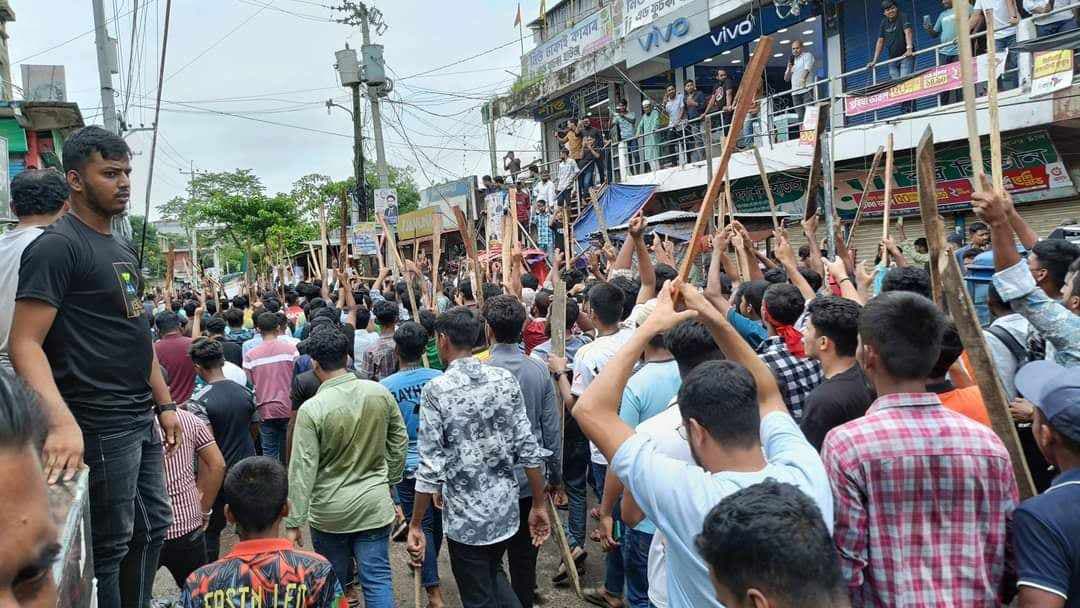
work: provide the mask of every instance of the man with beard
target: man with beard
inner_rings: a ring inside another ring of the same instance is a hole
[[[63,162],[70,191],[70,212],[46,229],[23,253],[11,341],[12,361],[17,372],[38,394],[49,425],[42,458],[49,483],[72,479],[85,460],[90,472],[89,494],[93,552],[100,607],[148,605],[162,541],[171,520],[171,508],[165,491],[162,440],[170,453],[179,443],[181,431],[174,404],[153,349],[148,318],[141,301],[142,287],[136,254],[130,244],[111,233],[110,220],[124,212],[130,195],[130,151],[124,140],[93,125],[77,131],[64,144]],[[156,431],[155,416],[163,432]]]

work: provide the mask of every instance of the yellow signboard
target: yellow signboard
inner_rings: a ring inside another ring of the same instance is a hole
[[[408,240],[431,236],[433,232],[433,220],[434,214],[438,212],[438,207],[429,207],[417,210],[399,215],[397,226],[398,240]]]
[[[1033,72],[1030,96],[1035,96],[1061,90],[1071,86],[1073,78],[1073,51],[1068,49],[1034,52],[1033,65]]]

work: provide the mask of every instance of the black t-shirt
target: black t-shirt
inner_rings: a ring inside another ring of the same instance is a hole
[[[209,424],[228,468],[241,460],[256,454],[254,441],[250,431],[250,424],[260,421],[252,392],[234,381],[225,379],[206,385],[195,392],[187,403],[187,409]]]
[[[864,415],[875,397],[860,366],[856,364],[847,370],[825,380],[810,393],[803,409],[803,416],[800,426],[808,441],[820,451],[827,433],[833,428]]]
[[[290,397],[293,411],[298,410],[304,403],[315,395],[321,383],[312,369],[293,376],[292,385],[291,383]]]
[[[706,106],[706,101],[704,93],[699,90],[694,92],[691,96],[693,100],[697,105],[693,106],[687,105],[686,116],[688,120],[692,120],[698,118],[703,112]]]
[[[900,12],[895,20],[891,21],[886,17],[883,17],[880,24],[879,37],[884,39],[884,50],[888,54],[888,58],[898,58],[906,52],[907,46],[904,30],[912,27],[904,13]]]
[[[222,339],[218,342],[222,345],[224,359],[229,362],[242,368],[242,345],[236,342],[230,341],[226,339]]]
[[[53,224],[23,252],[16,300],[40,300],[58,310],[43,345],[59,391],[84,432],[125,429],[152,416],[152,395],[149,378],[153,357],[152,339],[148,319],[141,300],[141,278],[137,270],[137,257],[131,246],[120,237],[100,234],[69,213]]]

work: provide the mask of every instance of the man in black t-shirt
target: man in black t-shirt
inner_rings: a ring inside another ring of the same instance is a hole
[[[888,64],[890,79],[897,79],[911,74],[914,70],[914,36],[911,24],[907,17],[898,8],[894,0],[885,0],[882,5],[884,17],[880,24],[878,37],[873,55],[867,67],[871,69],[877,62],[883,49],[887,51],[887,59],[903,58]]]
[[[220,342],[225,360],[239,367],[242,367],[242,346],[238,343],[227,339],[226,332],[226,322],[222,316],[214,316],[207,322],[205,327],[207,336]]]
[[[256,455],[255,440],[259,435],[258,426],[260,420],[252,392],[245,387],[225,377],[223,370],[225,341],[209,338],[201,338],[194,341],[189,349],[189,355],[193,361],[196,373],[206,384],[194,393],[188,402],[186,408],[209,425],[226,464],[226,475],[231,467],[244,458]],[[205,534],[208,562],[218,559],[221,532],[227,523],[223,511],[226,500],[224,493],[218,493]]]
[[[826,379],[809,394],[804,406],[800,426],[808,441],[820,451],[827,433],[833,428],[863,415],[874,399],[869,384],[855,358],[858,336],[859,304],[851,300],[834,296],[815,297],[808,306],[809,318],[803,340],[806,355],[820,362]]]
[[[70,480],[85,461],[89,468],[89,497],[94,565],[100,607],[148,605],[164,534],[171,523],[171,507],[165,489],[162,437],[170,454],[179,445],[181,430],[173,402],[152,347],[150,324],[143,305],[139,261],[129,243],[111,233],[111,219],[125,211],[130,194],[130,150],[123,140],[99,127],[87,127],[74,133],[64,144],[63,162],[70,191],[70,212],[48,228],[22,254],[10,351],[16,371],[38,394],[50,427],[42,454],[48,481]]]

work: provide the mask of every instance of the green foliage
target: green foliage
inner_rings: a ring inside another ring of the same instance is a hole
[[[150,278],[159,278],[164,276],[164,256],[160,248],[158,235],[156,227],[152,223],[146,225],[146,245],[143,255],[143,266]],[[129,215],[133,236],[132,245],[137,255],[142,243],[142,232],[145,221],[144,215]]]

